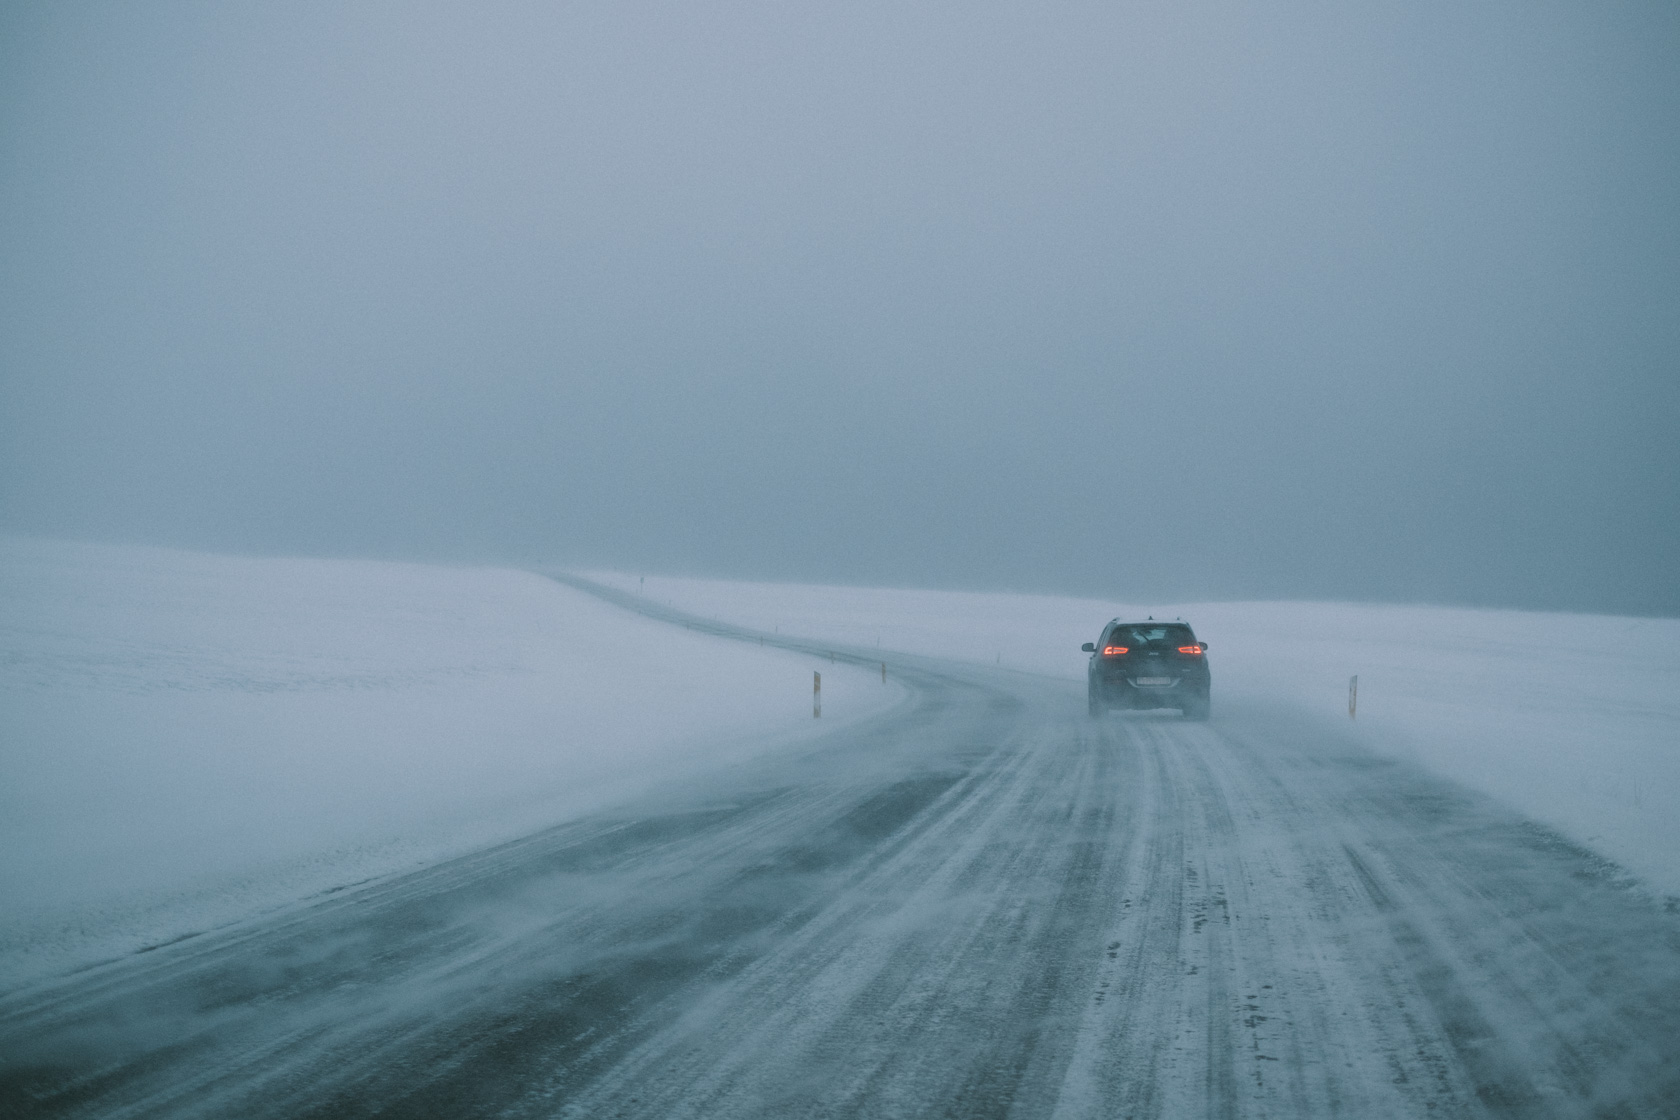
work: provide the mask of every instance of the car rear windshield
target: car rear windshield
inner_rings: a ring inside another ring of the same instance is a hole
[[[1105,644],[1122,646],[1132,649],[1173,649],[1193,643],[1195,639],[1191,630],[1187,627],[1180,625],[1129,624],[1115,627]]]

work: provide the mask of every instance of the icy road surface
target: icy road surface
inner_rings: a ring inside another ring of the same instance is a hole
[[[1260,707],[1224,707],[1204,726],[1153,713],[1087,720],[1080,690],[1066,681],[889,654],[888,670],[913,689],[909,706],[654,799],[420,871],[372,882],[257,923],[196,937],[0,997],[0,1116],[1122,1117],[1680,1116],[1680,918],[1622,882],[1603,861],[1481,797]]]

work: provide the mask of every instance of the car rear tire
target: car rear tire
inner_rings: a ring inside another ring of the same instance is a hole
[[[1098,718],[1106,712],[1106,706],[1102,701],[1094,688],[1089,688],[1088,693],[1088,715],[1092,718]]]
[[[1209,719],[1211,709],[1210,694],[1204,693],[1189,700],[1182,710],[1183,716],[1187,719],[1195,721],[1205,721]]]

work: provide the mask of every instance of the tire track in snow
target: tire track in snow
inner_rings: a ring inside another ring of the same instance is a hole
[[[1057,765],[1061,780],[1045,782],[1046,757],[1065,748],[1060,742],[1007,744],[953,804],[928,808],[945,817],[846,891],[831,913],[770,954],[721,999],[729,1013],[705,1012],[691,1031],[655,1040],[616,1077],[569,1103],[568,1115],[599,1115],[639,1084],[638,1108],[617,1115],[728,1115],[730,1100],[765,1101],[766,1112],[902,1113],[914,1110],[935,1081],[958,1114],[985,1115],[987,1102],[1016,1100],[1028,1079],[1049,1008],[1071,955],[1067,911],[1087,889],[1092,862],[1101,859],[1111,808],[1090,794],[1108,784],[1090,777],[1112,761],[1088,751],[1075,766]],[[1090,834],[1091,842],[1068,844],[1069,824]],[[824,1063],[821,1054],[846,1053],[844,1063]],[[659,1094],[646,1088],[652,1077],[668,1086]],[[939,1056],[931,1071],[921,1052]]]

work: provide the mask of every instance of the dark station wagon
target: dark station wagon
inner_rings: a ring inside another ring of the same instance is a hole
[[[1151,618],[1141,622],[1112,621],[1104,627],[1100,642],[1083,644],[1082,649],[1091,654],[1088,669],[1088,701],[1090,716],[1097,717],[1112,708],[1148,709],[1177,708],[1190,720],[1206,720],[1210,713],[1210,674],[1206,655],[1207,643],[1198,640],[1189,624],[1181,620],[1157,621]]]

